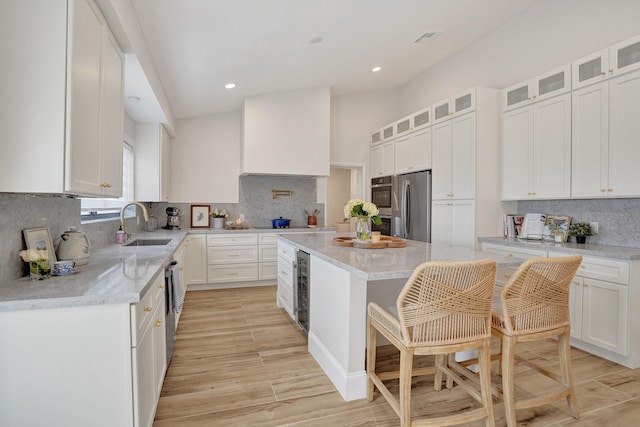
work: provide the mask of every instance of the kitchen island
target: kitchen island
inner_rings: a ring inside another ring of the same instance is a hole
[[[515,267],[521,262],[510,257],[443,245],[408,240],[405,248],[370,249],[336,246],[332,243],[333,238],[344,235],[334,233],[279,235],[278,241],[310,254],[310,285],[308,349],[330,379],[343,398],[347,401],[366,398],[365,350],[366,346],[366,305],[373,300],[395,314],[396,299],[407,279],[416,267],[426,261],[469,261],[490,258],[495,260],[500,267]]]

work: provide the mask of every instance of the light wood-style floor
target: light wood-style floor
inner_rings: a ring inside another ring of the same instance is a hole
[[[362,400],[345,403],[306,349],[306,337],[284,311],[275,306],[276,286],[188,292],[180,321],[175,352],[167,373],[153,426],[288,426],[292,427],[399,426],[399,419],[377,391],[373,402]],[[518,424],[529,426],[640,426],[640,369],[631,370],[573,348],[572,361],[581,418],[577,421],[569,417],[566,403],[562,400],[555,404],[529,410],[518,410]],[[477,404],[457,387],[439,392],[432,391],[433,376],[414,381],[412,416],[435,415],[463,410]],[[534,392],[547,387],[547,380],[524,367],[519,367],[516,382],[519,386],[518,393]],[[549,344],[518,348],[556,371],[555,344]],[[380,363],[397,364],[396,356],[386,349],[379,352]],[[504,426],[503,404],[495,400],[496,426]]]

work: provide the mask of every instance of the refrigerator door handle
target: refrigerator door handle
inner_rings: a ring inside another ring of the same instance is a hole
[[[404,192],[404,199],[405,203],[404,210],[404,231],[403,229],[404,239],[409,237],[410,224],[411,220],[410,215],[411,209],[411,190],[409,181],[405,181]]]

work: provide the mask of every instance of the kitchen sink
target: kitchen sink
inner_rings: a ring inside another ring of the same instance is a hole
[[[124,245],[127,246],[158,246],[167,245],[173,239],[137,239],[135,240],[130,242]]]

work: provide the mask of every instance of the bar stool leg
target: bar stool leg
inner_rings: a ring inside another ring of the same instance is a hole
[[[502,369],[503,399],[504,399],[505,415],[508,427],[517,427],[515,407],[515,391],[514,386],[515,348],[516,338],[504,335],[502,338],[502,355],[501,359]]]
[[[578,419],[579,417],[575,388],[573,383],[571,366],[570,343],[569,334],[570,336],[570,327],[567,327],[564,333],[558,336],[558,347],[560,359],[561,372],[563,385],[568,388],[569,392],[566,399],[570,410],[570,414],[574,419]]]

